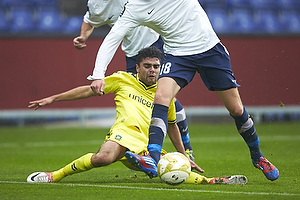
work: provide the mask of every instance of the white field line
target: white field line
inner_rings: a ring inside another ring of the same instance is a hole
[[[264,195],[283,196],[300,196],[300,194],[291,193],[287,193],[267,192],[251,192],[231,191],[211,190],[198,190],[182,189],[178,189],[174,188],[174,189],[167,188],[139,187],[126,186],[108,185],[85,184],[77,184],[57,183],[52,183],[47,185],[52,186],[60,186],[81,187],[88,187],[109,188],[127,189],[138,190],[144,190],[161,191],[165,191],[184,192],[188,192],[209,193],[230,194],[236,194],[257,195]],[[33,184],[31,183],[22,182],[8,181],[0,181],[1,184]],[[41,183],[44,184],[46,183]]]
[[[26,147],[44,147],[65,146],[73,146],[94,145],[98,145],[98,146],[102,145],[103,141],[99,140],[88,140],[86,141],[61,141],[57,142],[57,141],[35,142],[28,142],[24,143],[20,142],[13,142],[5,143],[7,142],[0,143],[0,148],[14,148],[19,146]],[[243,140],[241,136],[238,136],[234,137],[211,137],[197,138],[195,139],[191,138],[191,141],[195,143],[201,143],[222,142],[239,142]],[[300,136],[292,136],[286,135],[284,136],[263,136],[259,137],[261,142],[262,141],[293,141],[297,140],[296,141],[300,140]],[[171,140],[167,140],[164,142],[169,143],[170,141]]]

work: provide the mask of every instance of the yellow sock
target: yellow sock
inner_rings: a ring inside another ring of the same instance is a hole
[[[89,153],[75,160],[69,164],[62,168],[58,170],[53,172],[53,182],[57,182],[61,180],[63,178],[69,175],[71,175],[77,173],[78,173],[92,169],[94,167],[91,163],[91,158],[93,154],[94,153]]]
[[[191,172],[189,177],[185,182],[185,183],[200,184],[207,184],[211,179],[194,172]]]

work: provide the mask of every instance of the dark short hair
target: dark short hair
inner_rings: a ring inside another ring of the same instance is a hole
[[[151,47],[147,47],[140,50],[137,55],[136,60],[137,64],[139,65],[140,61],[141,63],[143,59],[148,58],[157,58],[161,61],[163,55],[161,51],[156,47],[154,46],[149,46]]]

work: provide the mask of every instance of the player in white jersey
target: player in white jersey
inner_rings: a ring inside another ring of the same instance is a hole
[[[166,55],[164,59],[158,82],[158,86],[154,101],[154,106],[149,131],[149,141],[148,150],[153,159],[153,163],[157,163],[160,158],[160,153],[165,135],[165,131],[167,126],[167,111],[171,101],[176,94],[192,80],[196,72],[199,73],[204,83],[208,89],[216,92],[234,120],[238,131],[245,141],[249,148],[253,165],[262,171],[268,180],[276,180],[279,176],[279,170],[265,158],[260,150],[258,137],[253,122],[245,108],[241,100],[237,87],[239,87],[232,72],[229,55],[224,46],[220,43],[219,39],[213,29],[205,12],[196,0],[132,0],[127,5],[122,17],[120,17],[107,36],[99,49],[96,61],[96,65],[93,72],[93,76],[101,78],[92,82],[91,86],[97,93],[101,93],[105,84],[103,80],[106,68],[118,46],[126,34],[138,26],[147,26],[158,32],[164,41],[164,51]],[[129,152],[125,155],[133,164],[138,163],[142,157]],[[147,166],[142,166],[141,169],[148,173]],[[165,123],[157,123],[157,121],[162,121]]]
[[[82,23],[80,32],[80,36],[74,38],[73,43],[76,48],[80,50],[86,48],[86,42],[89,37],[92,33],[95,27],[98,27],[106,24],[112,27],[115,23],[123,10],[124,10],[124,6],[127,2],[127,0],[115,0],[111,1],[101,0],[89,0],[87,3],[88,10],[85,15]],[[124,36],[122,44],[122,49],[126,55],[126,71],[129,72],[136,73],[136,56],[139,50],[146,47],[151,46],[155,46],[162,51],[163,42],[158,33],[151,29],[145,26],[138,26]],[[175,102],[177,120],[177,124],[179,128],[182,138],[184,146],[190,158],[194,160],[194,156],[191,144],[190,143],[189,133],[185,111],[183,107],[177,99]],[[92,80],[99,78],[96,76],[90,76],[89,79]]]
[[[108,25],[111,27],[114,25],[121,13],[124,9],[124,6],[127,2],[127,0],[115,0],[111,1],[99,0],[89,0],[87,3],[88,10],[84,16],[83,21],[81,27],[80,36],[76,37],[73,41],[74,45],[77,49],[82,49],[86,47],[86,42],[89,37],[92,33],[94,29],[103,25]],[[147,27],[142,26],[138,27],[128,34],[123,38],[122,49],[125,52],[127,64],[126,71],[135,73],[135,57],[140,49],[150,46],[159,40],[159,36],[156,32],[151,29]],[[93,79],[98,77],[90,77]],[[163,44],[157,44],[161,46]]]

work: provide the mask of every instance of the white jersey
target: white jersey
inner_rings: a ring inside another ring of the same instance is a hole
[[[89,0],[87,4],[89,9],[86,13],[83,20],[84,22],[89,24],[94,27],[98,27],[106,24],[112,27],[115,23],[124,9],[125,2],[126,4],[128,0]],[[122,50],[125,52],[126,56],[131,57],[137,55],[138,51],[143,48],[147,47],[153,44],[158,39],[159,35],[154,31],[148,27],[140,26],[133,30],[124,37],[122,45]]]
[[[107,67],[119,45],[124,37],[138,26],[148,26],[160,34],[164,41],[164,52],[170,54],[177,56],[192,55],[202,53],[210,49],[220,41],[213,29],[205,12],[197,0],[132,0],[126,5],[126,9],[122,16],[118,20],[104,40],[98,52],[95,67],[92,76],[98,79],[103,79]]]

